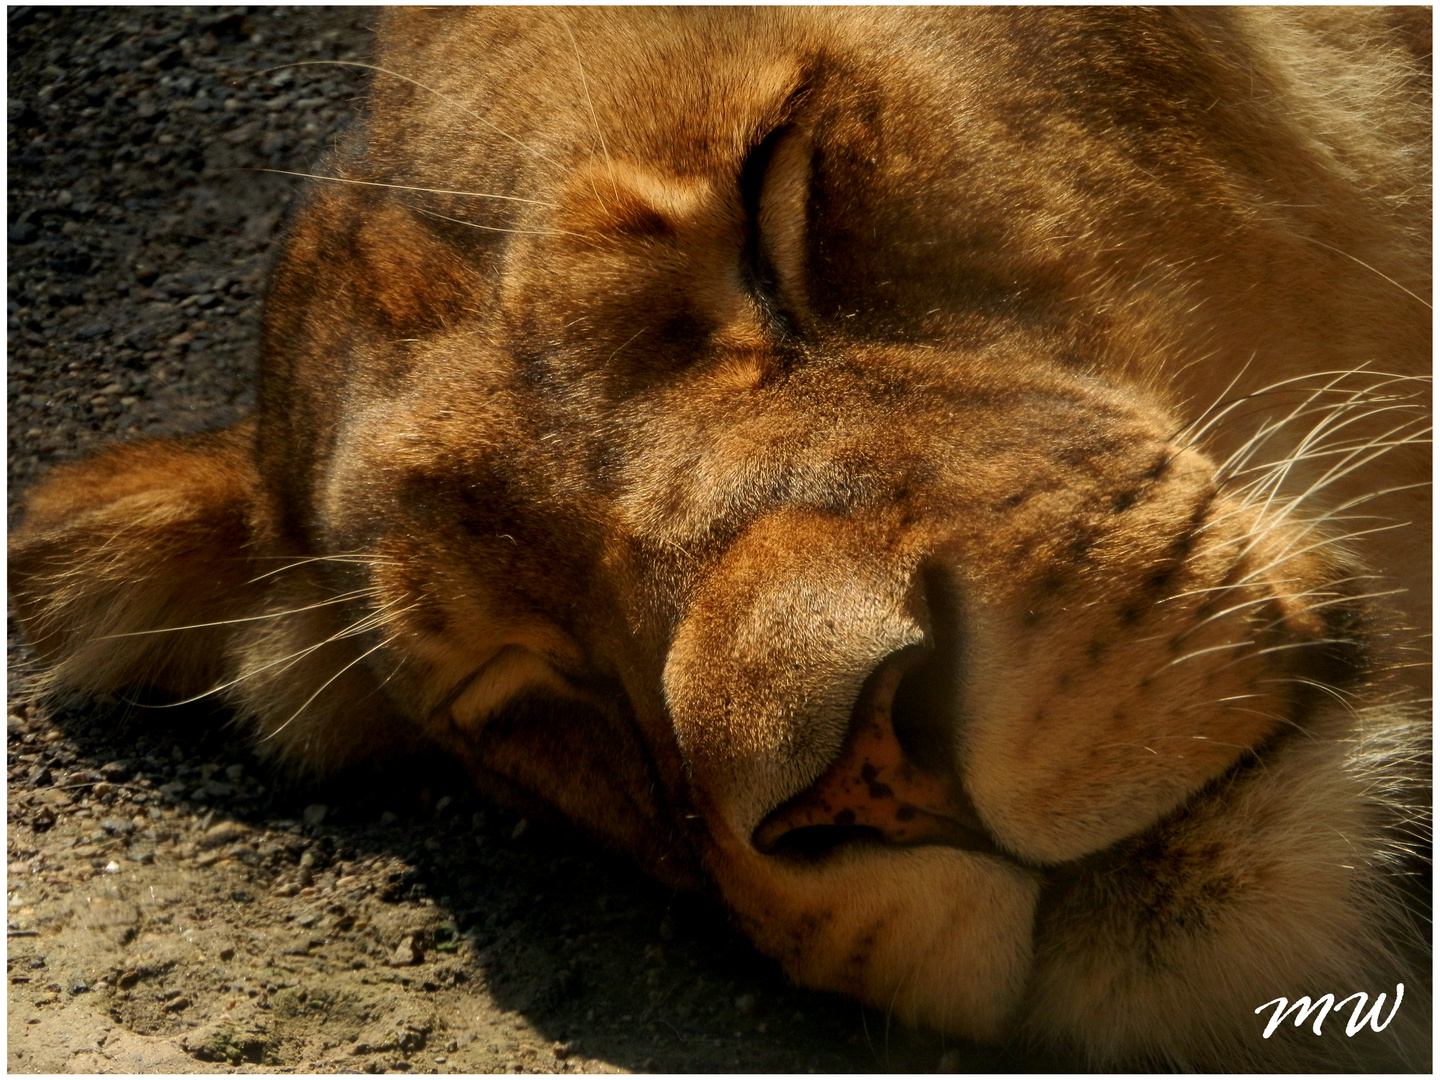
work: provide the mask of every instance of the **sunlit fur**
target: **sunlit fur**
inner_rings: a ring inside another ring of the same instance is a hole
[[[853,995],[902,1019],[979,1040],[1030,1039],[1098,1065],[1239,1069],[1427,1065],[1426,944],[1409,878],[1427,837],[1429,596],[1429,28],[1425,9],[959,9],[402,10],[382,24],[365,122],[322,167],[293,225],[271,287],[256,417],[223,433],[133,444],[56,471],[31,495],[10,552],[13,599],[54,692],[80,695],[147,684],[181,698],[218,693],[278,759],[317,772],[431,743],[454,753],[494,797],[563,817],[671,883],[714,890],[749,936],[802,983]],[[813,852],[757,847],[760,825],[817,790],[851,741],[862,705],[891,715],[903,685],[918,686],[892,737],[945,787],[975,840],[903,845],[880,829]],[[1390,992],[1402,980],[1406,1004],[1384,1035],[1283,1029],[1267,1040],[1255,1008],[1280,996]]]

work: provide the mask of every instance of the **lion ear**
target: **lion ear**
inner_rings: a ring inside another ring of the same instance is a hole
[[[544,655],[523,644],[511,643],[499,647],[451,703],[449,716],[461,731],[473,731],[483,726],[486,720],[522,696],[538,693],[551,697],[567,698],[579,696]]]
[[[553,626],[516,624],[495,633],[493,651],[440,715],[433,717],[430,736],[466,766],[475,782],[489,797],[534,818],[568,820],[615,850],[630,852],[651,873],[676,888],[697,889],[704,879],[688,848],[682,845],[667,823],[673,820],[653,771],[656,749],[646,745],[624,695],[571,681],[565,673],[584,670],[575,641]]]

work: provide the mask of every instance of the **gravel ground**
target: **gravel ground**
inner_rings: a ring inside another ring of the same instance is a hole
[[[343,776],[322,787],[294,785],[268,771],[205,703],[158,709],[115,700],[67,710],[34,697],[26,648],[9,640],[8,954],[10,1071],[404,1071],[923,1071],[1044,1066],[905,1030],[849,1001],[795,990],[701,898],[672,895],[569,835],[483,805],[444,761],[413,761],[383,777]],[[13,516],[17,494],[54,463],[77,458],[106,439],[194,430],[230,422],[248,407],[267,257],[299,180],[258,170],[313,171],[349,119],[365,73],[339,66],[279,67],[298,61],[364,59],[373,9],[9,8],[9,489]]]

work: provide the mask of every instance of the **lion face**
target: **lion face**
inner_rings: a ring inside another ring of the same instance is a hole
[[[386,23],[366,130],[340,151],[295,224],[273,287],[255,426],[172,454],[205,462],[206,486],[133,458],[196,506],[241,505],[250,560],[271,559],[272,572],[215,592],[240,621],[216,650],[265,741],[295,761],[327,765],[377,752],[397,731],[449,747],[500,797],[544,803],[670,880],[712,882],[740,925],[797,978],[973,1039],[1030,1031],[1107,1059],[1206,1065],[1265,1062],[1249,1011],[1273,997],[1387,972],[1386,798],[1417,722],[1383,678],[1417,606],[1372,595],[1427,580],[1418,527],[1367,541],[1346,508],[1422,522],[1419,390],[1428,344],[1423,252],[1398,206],[1417,189],[1396,167],[1415,132],[1402,93],[1367,124],[1327,97],[1325,74],[1398,71],[1393,47],[1359,51],[1281,14],[970,11],[951,12],[398,12]],[[43,602],[32,632],[55,655],[81,648]],[[149,603],[151,622],[183,626],[176,597]],[[220,530],[185,520],[191,550],[208,551]],[[59,528],[41,492],[28,528]],[[1304,47],[1314,69],[1303,86],[1287,63]]]

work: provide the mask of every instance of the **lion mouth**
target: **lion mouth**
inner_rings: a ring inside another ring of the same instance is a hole
[[[970,827],[954,819],[936,818],[931,830],[924,839],[898,840],[881,827],[853,824],[793,825],[780,819],[778,814],[764,822],[751,841],[762,854],[775,857],[807,859],[823,858],[842,848],[864,846],[887,847],[939,846],[999,857],[1004,855],[984,827]]]

